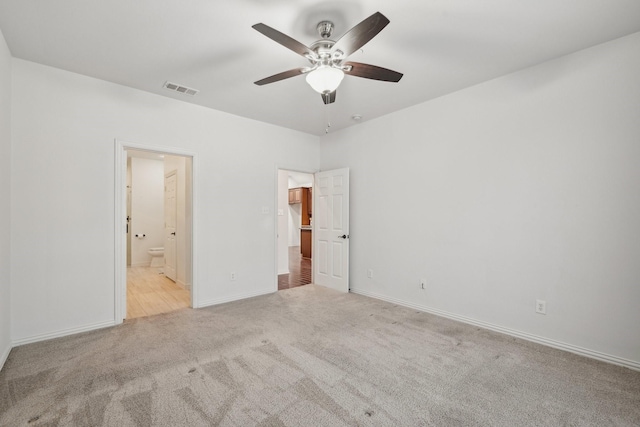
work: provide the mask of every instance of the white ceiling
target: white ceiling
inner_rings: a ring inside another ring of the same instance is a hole
[[[348,1],[277,0],[189,0],[0,0],[0,27],[13,56],[265,122],[318,135],[324,134],[328,116],[332,131],[357,124],[350,116],[359,113],[365,121],[578,50],[640,31],[640,1],[636,0],[370,0]],[[346,76],[338,90],[336,102],[327,107],[301,76],[260,87],[252,82],[279,72],[308,65],[306,60],[252,29],[253,24],[262,22],[308,45],[318,39],[315,28],[318,21],[327,19],[335,22],[334,39],[377,10],[383,13],[392,23],[349,59],[393,69],[405,74],[398,84]],[[161,87],[166,80],[201,90],[195,97],[174,93]]]
[[[311,187],[313,184],[313,175],[308,173],[299,172],[293,171],[288,171],[289,187],[290,188],[303,187],[301,186],[307,187]]]

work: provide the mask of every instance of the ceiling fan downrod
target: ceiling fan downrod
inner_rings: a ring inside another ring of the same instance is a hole
[[[324,39],[329,39],[331,36],[334,26],[333,22],[329,21],[321,21],[317,26],[317,30],[320,36]]]

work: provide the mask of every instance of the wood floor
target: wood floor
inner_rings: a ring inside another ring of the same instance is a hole
[[[127,270],[127,319],[143,317],[172,311],[183,308],[190,307],[191,301],[190,292],[184,289],[162,274],[158,274],[160,269],[148,267],[129,267]]]
[[[301,257],[300,246],[289,247],[289,274],[278,275],[278,290],[287,289],[312,283],[312,263],[311,259]]]
[[[169,312],[183,308],[190,307],[191,299],[190,293],[162,274],[158,274],[159,268],[143,267],[128,267],[127,272],[127,319],[131,319]],[[312,283],[312,266],[311,259],[301,257],[300,246],[289,247],[289,266],[290,274],[278,275],[278,289],[283,290]]]

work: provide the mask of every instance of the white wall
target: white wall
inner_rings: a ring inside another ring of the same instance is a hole
[[[275,225],[276,166],[283,164],[303,170],[317,170],[319,161],[319,138],[163,97],[14,58],[12,104],[13,162],[21,166],[12,170],[11,214],[15,216],[12,225],[12,338],[16,344],[114,323],[114,138],[138,144],[176,148],[196,154],[194,169],[197,179],[195,183],[197,239],[194,256],[198,266],[194,280],[199,305],[206,305],[273,291],[276,278]],[[231,271],[237,272],[237,280],[230,281]],[[269,214],[262,214],[262,207],[269,208]]]
[[[288,246],[300,246],[301,242],[300,230],[301,222],[301,204],[300,203],[296,204],[289,204],[287,209],[288,213]]]
[[[149,266],[152,256],[147,252],[151,248],[164,246],[164,161],[132,157],[131,162],[132,181],[131,204],[131,266]],[[142,239],[135,236],[145,234]]]
[[[278,170],[278,205],[277,210],[278,218],[278,274],[289,274],[289,259],[288,255],[289,229],[288,225],[289,219],[288,210],[289,212],[288,195],[288,172],[285,170]],[[281,210],[282,215],[278,215]]]
[[[11,272],[10,240],[11,218],[10,214],[11,184],[11,92],[11,55],[3,35],[0,31],[0,223],[3,227],[0,227],[0,369],[1,369],[11,348],[10,324],[11,300],[10,290]]]
[[[640,107],[640,32],[630,36],[600,45],[323,137],[321,143],[321,169],[351,167],[351,287],[355,291],[498,327],[563,344],[620,362],[640,366]],[[534,313],[535,299],[547,300],[547,316]],[[420,290],[419,279],[427,278],[427,290]],[[367,279],[366,269],[374,269],[374,279]]]

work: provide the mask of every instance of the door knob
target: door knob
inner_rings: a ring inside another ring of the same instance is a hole
[[[344,235],[339,235],[338,238],[347,239],[349,238],[349,235],[343,234]]]
[[[175,236],[176,234],[177,233],[174,232],[170,233],[171,235]]]

